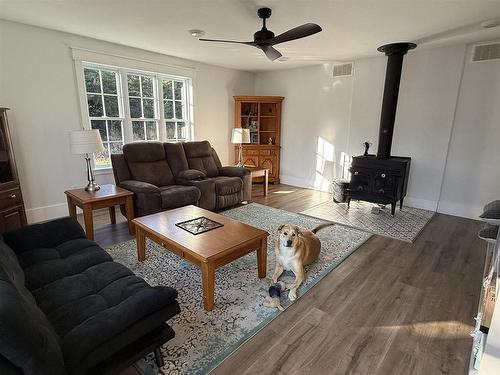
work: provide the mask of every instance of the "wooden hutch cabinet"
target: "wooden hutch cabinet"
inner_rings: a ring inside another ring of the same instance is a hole
[[[250,144],[243,144],[243,161],[245,166],[256,167],[260,167],[269,169],[269,181],[273,183],[279,183],[280,179],[280,160],[281,138],[281,107],[284,97],[276,96],[235,96],[235,127],[250,129]],[[235,149],[236,160],[238,156],[238,145]]]
[[[0,108],[0,233],[2,233],[19,228],[27,224],[25,210],[14,157],[7,118],[7,108]]]

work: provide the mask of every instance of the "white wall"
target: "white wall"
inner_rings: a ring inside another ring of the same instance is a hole
[[[257,95],[285,95],[282,112],[282,125],[281,180],[286,183],[298,186],[321,187],[321,174],[327,178],[339,173],[339,162],[341,158],[341,151],[345,151],[348,139],[348,127],[352,89],[352,78],[334,80],[330,78],[332,66],[328,64],[307,68],[278,71],[257,74],[256,91]],[[318,155],[325,157],[326,163],[317,167]],[[322,146],[324,141],[326,145],[326,151]],[[318,154],[318,142],[321,149]]]
[[[471,62],[471,54],[472,48],[469,48],[467,56],[449,151],[443,186],[443,191],[439,205],[439,211],[456,215],[476,218],[482,211],[484,204],[492,200],[500,199],[500,61]]]
[[[195,139],[209,139],[224,163],[234,160],[229,135],[234,123],[233,116],[234,108],[232,96],[253,94],[254,74],[207,65],[60,32],[0,20],[0,105],[10,107],[9,118],[20,178],[29,220],[36,221],[67,214],[64,191],[73,186],[85,185],[84,161],[81,157],[69,153],[68,132],[81,127],[74,68],[70,47],[79,47],[133,58],[192,67],[196,69],[194,96]],[[99,183],[114,181],[110,174],[96,176]],[[169,43],[167,35],[164,42]]]
[[[429,209],[461,216],[476,218],[485,202],[500,198],[500,174],[497,167],[500,163],[500,62],[470,63],[465,44],[446,47],[410,51],[404,61],[392,151],[392,155],[412,156],[411,172],[406,203],[411,206]],[[373,142],[372,153],[376,152],[386,61],[384,56],[355,60],[353,77],[332,79],[330,65],[313,68],[292,69],[288,71],[257,73],[255,91],[257,95],[285,95],[283,121],[282,182],[307,187],[318,187],[314,175],[317,166],[314,157],[317,137],[324,137],[334,145],[337,162],[340,153],[345,152],[351,155],[360,155],[363,150],[362,143],[367,140]]]

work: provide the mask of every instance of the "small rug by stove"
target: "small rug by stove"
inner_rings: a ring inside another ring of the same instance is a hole
[[[179,292],[178,301],[181,307],[181,313],[168,322],[177,334],[175,338],[162,347],[162,351],[166,365],[157,371],[161,374],[207,374],[235,350],[281,313],[277,310],[263,306],[268,289],[275,262],[273,244],[279,224],[290,223],[311,229],[325,221],[253,203],[223,212],[222,214],[245,223],[267,230],[271,234],[268,240],[268,278],[260,280],[257,276],[257,267],[256,254],[252,253],[216,270],[215,295],[215,309],[207,313],[202,306],[201,274],[199,270],[188,262],[172,254],[151,241],[147,241],[147,259],[142,263],[137,261],[135,239],[112,247],[108,251],[115,260],[125,265],[152,285],[164,285],[176,288]],[[306,269],[306,280],[298,290],[298,299],[372,236],[368,233],[339,225],[335,225],[321,230],[318,234],[322,243],[322,249],[319,260]],[[156,368],[151,354],[144,361],[152,368]],[[286,273],[282,276],[285,282],[291,282],[294,274]],[[285,309],[290,303],[285,292],[281,302]]]
[[[302,214],[364,230],[376,234],[397,239],[408,242],[413,242],[417,236],[434,215],[434,212],[426,210],[404,206],[400,211],[398,206],[394,216],[391,215],[389,204],[386,209],[377,210],[378,205],[372,203],[360,201],[351,201],[350,208],[347,208],[347,203],[336,203],[332,201],[328,201],[301,212]]]

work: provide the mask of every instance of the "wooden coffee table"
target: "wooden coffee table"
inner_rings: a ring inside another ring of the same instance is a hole
[[[258,277],[262,278],[266,277],[267,269],[267,238],[270,234],[265,231],[198,207],[192,205],[133,219],[136,228],[137,251],[139,261],[144,261],[146,256],[145,239],[149,238],[172,252],[185,259],[201,269],[202,275],[203,297],[204,308],[209,311],[213,309],[214,303],[215,269],[229,263],[253,251],[257,251]],[[201,217],[201,215],[224,225],[204,233],[194,235],[176,226],[174,224]]]

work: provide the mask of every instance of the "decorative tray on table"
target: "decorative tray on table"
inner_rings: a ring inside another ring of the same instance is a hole
[[[223,226],[223,224],[217,222],[210,219],[206,217],[202,216],[202,217],[197,218],[178,223],[174,224],[178,227],[190,233],[195,235],[203,233]]]

